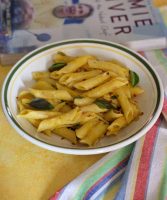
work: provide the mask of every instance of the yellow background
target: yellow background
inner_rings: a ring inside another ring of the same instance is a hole
[[[54,194],[58,190],[98,160],[103,156],[103,154],[99,155],[85,156],[68,155],[57,153],[43,149],[30,143],[20,136],[11,126],[8,122],[4,115],[2,111],[2,107],[0,105],[0,200],[7,200],[11,199],[16,200],[46,200]],[[4,67],[0,66],[0,86],[1,88],[5,77],[11,68],[12,67]]]

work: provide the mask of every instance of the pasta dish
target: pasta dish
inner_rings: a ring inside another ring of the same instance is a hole
[[[129,125],[132,121],[137,120],[142,113],[140,110],[135,97],[145,92],[142,88],[138,86],[139,78],[138,74],[130,69],[119,61],[113,59],[109,60],[101,60],[96,57],[91,55],[77,56],[73,57],[61,52],[57,52],[53,58],[53,64],[49,67],[47,71],[38,71],[32,72],[32,77],[35,82],[29,89],[20,92],[17,97],[18,110],[18,117],[26,118],[35,128],[36,126],[38,132],[49,135],[54,134],[66,139],[75,144],[79,143],[91,146],[97,143],[101,138],[113,135],[118,134],[121,129]]]

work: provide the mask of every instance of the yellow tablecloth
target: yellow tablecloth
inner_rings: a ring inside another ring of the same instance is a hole
[[[62,187],[102,157],[104,155],[83,156],[67,155],[53,152],[46,150],[34,145],[27,141],[18,134],[11,126],[8,122],[3,113],[1,105],[0,108],[0,200],[7,200],[11,199],[16,200],[47,200],[54,192]],[[0,66],[0,86],[1,88],[5,77],[11,68],[12,67],[4,67]]]

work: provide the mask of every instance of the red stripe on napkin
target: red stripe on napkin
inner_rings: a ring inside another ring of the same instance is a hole
[[[164,100],[163,109],[162,107],[162,112],[167,113],[167,98],[165,96]]]
[[[161,121],[162,120],[158,119],[154,126],[148,132],[145,137],[144,146],[143,144],[141,159],[140,157],[140,162],[138,170],[137,178],[136,183],[134,195],[134,200],[140,200],[145,199],[145,194],[147,187],[147,183],[149,175],[150,163],[151,163],[152,153],[154,148],[154,144],[158,130]]]

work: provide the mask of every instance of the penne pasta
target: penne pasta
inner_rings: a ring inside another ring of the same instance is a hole
[[[30,107],[29,104],[31,101],[31,99],[25,98],[24,98],[20,100],[22,104],[22,106],[23,104],[25,108],[29,108]]]
[[[61,102],[61,103],[56,104],[54,110],[55,111],[60,111],[61,113],[61,109],[67,104],[65,102]]]
[[[106,132],[107,128],[108,125],[101,121],[98,123],[97,123],[95,127],[90,130],[89,134],[85,135],[87,136],[85,137],[84,138],[80,140],[80,142],[86,144],[90,146],[94,145],[99,139],[103,137]]]
[[[49,78],[42,78],[44,79],[39,79],[39,81],[43,81],[47,82],[51,85],[52,85],[55,90],[57,82],[57,81],[53,79]]]
[[[78,143],[77,142],[77,138],[75,133],[76,132],[68,128],[64,127],[62,128],[57,128],[53,130],[53,134],[54,132],[55,134],[61,136],[59,137],[65,138],[72,142],[74,144]]]
[[[74,100],[74,104],[77,106],[85,106],[90,104],[94,102],[96,100],[94,98],[84,97],[78,97],[77,99],[77,96]]]
[[[49,83],[45,81],[41,80],[37,81],[32,87],[33,89],[40,90],[54,90],[55,88]]]
[[[58,52],[58,53],[54,55],[53,59],[54,63],[63,62],[67,63],[75,59],[75,57],[68,56],[65,54],[61,52]]]
[[[143,93],[145,91],[140,87],[135,86],[137,87],[132,87],[130,88],[131,96],[137,96]]]
[[[98,119],[102,118],[95,113],[91,112],[82,112],[81,116],[78,122],[81,124],[83,124],[91,120],[97,118]]]
[[[84,95],[92,98],[98,98],[104,96],[104,95],[112,92],[118,88],[122,86],[127,84],[128,82],[128,80],[121,78],[113,78],[113,79],[93,89],[89,91],[84,93]]]
[[[108,72],[104,72],[106,73],[100,74],[94,77],[80,82],[75,84],[74,87],[80,90],[89,90],[103,83],[108,80],[109,80],[110,76],[110,74]]]
[[[38,119],[27,118],[27,119],[34,127],[38,128],[39,125],[41,121],[42,120]]]
[[[116,90],[116,94],[118,95],[118,100],[120,104],[124,114],[125,118],[129,124],[133,119],[133,110],[131,102],[130,102],[128,97],[126,93],[125,94],[124,89],[126,88],[122,87]]]
[[[38,80],[46,78],[49,78],[50,74],[49,72],[32,72],[32,76],[34,80]]]
[[[108,129],[107,135],[116,134],[117,134],[119,130],[126,126],[128,124],[124,116],[121,117],[116,119],[108,126],[107,131]]]
[[[66,113],[64,113],[58,116],[48,119],[42,121],[39,125],[38,130],[39,132],[50,129],[51,130],[52,130],[56,128],[66,127],[72,125],[76,124],[80,122],[80,118],[82,114],[82,113],[78,108],[74,108],[76,109],[73,109]]]
[[[77,58],[76,58],[70,62],[63,68],[58,71],[57,70],[57,74],[61,74],[74,72],[75,71],[86,64],[87,63],[89,59],[93,58],[94,57],[87,55],[89,56],[81,56]]]
[[[22,117],[28,119],[45,119],[59,115],[60,115],[60,112],[52,111],[41,111],[26,109],[22,110],[18,115],[18,117]]]
[[[71,101],[73,99],[71,95],[65,90],[52,90],[54,91],[48,90],[38,90],[30,88],[29,90],[35,97],[49,99],[55,99],[64,100]]]
[[[89,121],[84,124],[78,129],[76,131],[76,136],[81,139],[85,137],[85,136],[89,134],[90,130],[98,123],[98,119],[94,118],[96,119],[93,119]]]
[[[22,90],[24,91],[20,92],[17,98],[19,100],[24,99],[22,98],[32,99],[34,96],[28,91],[26,91]]]
[[[110,121],[114,121],[114,120],[123,116],[123,114],[122,113],[117,111],[118,110],[111,109],[111,110],[105,113],[104,115],[104,119],[110,122]]]
[[[70,86],[74,85],[76,82],[80,82],[80,81],[88,79],[94,77],[102,72],[101,70],[94,70],[90,71],[84,72],[79,72],[69,73],[65,74],[60,77],[59,82],[65,85],[69,85]]]
[[[73,90],[70,88],[63,85],[59,83],[56,84],[58,90],[65,90],[66,91],[73,97],[79,96],[81,94],[77,91]]]
[[[19,112],[20,112],[25,109],[25,106],[22,104],[21,100],[17,100],[17,104]]]
[[[71,110],[72,108],[70,106],[65,103],[64,106],[59,110],[63,113],[65,113]]]
[[[88,105],[84,106],[83,106],[79,109],[81,109],[81,111],[85,112],[89,112],[98,113],[105,112],[109,109],[103,108],[102,108],[93,103],[93,104]]]
[[[53,132],[51,130],[47,130],[42,133],[46,134],[44,135],[51,136]]]
[[[91,60],[88,60],[89,67],[92,68],[97,69],[101,69],[105,71],[111,71],[119,76],[124,77],[128,77],[129,75],[129,71],[128,69],[117,64],[112,62],[113,61],[102,61],[90,59]]]
[[[57,71],[53,71],[52,73],[51,71],[49,78],[56,80],[57,80],[62,76],[59,74],[57,74]]]
[[[53,56],[52,65],[47,67],[48,71],[36,72],[32,72],[32,76],[34,80],[32,87],[22,91],[18,95],[17,100],[18,112],[18,116],[27,119],[27,121],[37,129],[37,131],[50,137],[50,135],[55,134],[70,141],[73,144],[84,144],[90,146],[94,145],[99,140],[106,135],[118,134],[121,129],[129,125],[133,120],[137,120],[142,113],[139,108],[136,97],[145,91],[139,86],[138,87],[139,78],[136,72],[132,71],[119,61],[115,60],[99,60],[94,56],[90,55],[76,56],[67,55],[62,52],[58,52]]]

